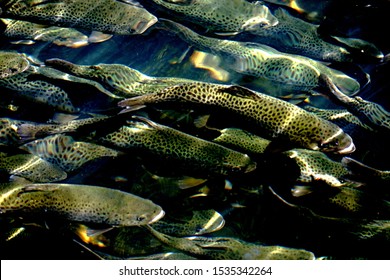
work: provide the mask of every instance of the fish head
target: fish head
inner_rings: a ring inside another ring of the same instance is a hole
[[[223,163],[223,169],[228,168],[230,172],[228,172],[234,174],[243,173],[247,173],[252,171],[255,170],[257,165],[248,155],[240,153],[236,152],[238,153],[232,153],[230,156],[230,160],[227,160],[226,163]]]
[[[353,152],[357,149],[356,148],[351,137],[341,129],[338,129],[334,134],[327,138],[322,141],[318,145],[314,150],[319,150],[326,153],[326,152],[342,154],[348,154]]]
[[[255,31],[259,29],[268,28],[276,25],[280,22],[279,21],[271,12],[267,7],[261,4],[256,3],[255,5],[259,7],[259,11],[258,9],[253,9],[256,11],[255,16],[251,17],[247,20],[245,22],[242,26],[241,28],[246,31]]]
[[[261,29],[268,28],[274,26],[276,26],[279,22],[279,21],[270,11],[266,6],[260,13],[253,17],[252,17],[245,21],[245,22],[242,26],[242,30],[249,31],[255,31]]]
[[[144,200],[143,203],[138,203],[136,207],[133,205],[129,205],[130,209],[125,214],[125,219],[127,222],[123,224],[124,226],[145,225],[153,223],[159,220],[164,217],[165,213],[160,206],[155,204],[149,200]]]
[[[0,51],[0,79],[2,79],[16,75],[25,71],[30,67],[30,63],[26,57],[25,55],[15,52],[6,52],[2,51],[1,53]]]

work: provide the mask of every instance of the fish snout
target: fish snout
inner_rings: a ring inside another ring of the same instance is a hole
[[[353,153],[356,149],[356,148],[351,137],[340,129],[338,133],[337,133],[332,137],[321,143],[318,147],[319,150],[323,152],[328,152],[342,154],[348,154]]]

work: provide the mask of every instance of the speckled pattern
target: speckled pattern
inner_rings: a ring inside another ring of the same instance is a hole
[[[88,36],[75,29],[71,28],[57,27],[56,26],[44,27],[42,25],[31,22],[18,20],[9,20],[1,19],[6,24],[6,28],[3,35],[11,39],[28,40],[36,40],[48,42],[52,42],[58,45],[62,45],[70,47],[82,46],[88,44]]]
[[[299,167],[301,172],[300,176],[297,180],[302,183],[308,183],[321,180],[325,182],[331,186],[338,187],[344,185],[344,180],[341,178],[350,172],[340,162],[332,160],[325,154],[321,152],[303,149],[293,149],[282,153],[284,153],[295,161]]]
[[[363,122],[373,128],[378,129],[384,130],[389,133],[390,125],[390,112],[386,111],[381,105],[374,102],[364,100],[364,99],[359,96],[354,97],[350,97],[344,94],[337,86],[332,80],[331,78],[326,75],[321,75],[321,79],[326,83],[333,98],[342,104],[347,110],[353,114]]]
[[[0,51],[0,79],[2,79],[7,78],[25,71],[26,70],[30,67],[30,64],[26,57],[16,52],[14,52]]]
[[[24,141],[32,140],[54,134],[59,133],[73,132],[82,127],[107,120],[110,117],[103,116],[99,117],[95,117],[80,119],[78,119],[63,123],[58,123],[48,124],[29,122],[13,120],[16,123],[14,127],[18,136]]]
[[[20,143],[20,137],[17,132],[17,126],[23,123],[22,121],[14,120],[7,118],[0,118],[0,145],[15,146],[19,145]]]
[[[275,86],[288,90],[303,91],[310,92],[315,88],[319,86],[319,78],[320,74],[325,74],[345,93],[349,95],[357,93],[360,88],[359,82],[337,70],[330,68],[319,62],[303,56],[283,53],[276,50],[268,46],[260,44],[225,40],[203,36],[180,24],[167,20],[163,20],[162,23],[168,28],[179,36],[189,44],[200,50],[213,53],[222,57],[228,62],[226,66],[239,73],[260,78]],[[275,91],[275,88],[271,88],[269,92]]]
[[[212,141],[229,147],[233,149],[237,149],[244,152],[251,154],[262,154],[266,149],[271,142],[271,141],[263,138],[244,130],[237,128],[227,128],[220,131],[221,135],[214,139]]]
[[[54,164],[67,172],[74,171],[89,161],[103,157],[114,157],[118,156],[118,152],[114,150],[98,145],[92,143],[75,141],[71,136],[67,136],[60,134],[50,136],[24,144],[21,148]]]
[[[119,149],[138,149],[152,155],[181,162],[182,165],[203,170],[207,170],[211,173],[222,174],[227,174],[237,172],[248,172],[254,170],[256,165],[246,154],[240,153],[212,142],[207,141],[179,131],[175,129],[157,124],[150,121],[145,122],[134,122],[127,126],[122,126],[119,130],[102,137],[98,141],[104,145],[109,145]]]
[[[276,259],[281,260],[295,259],[312,260],[315,258],[313,253],[305,250],[282,247],[283,246],[263,246],[243,241],[235,238],[223,237],[198,237],[182,238],[174,237],[158,232],[149,226],[148,228],[154,236],[164,243],[171,247],[185,252],[191,255],[203,258],[219,260],[243,260],[247,259],[268,260]]]
[[[253,3],[243,0],[193,0],[182,2],[166,0],[151,0],[155,3],[167,9],[188,19],[190,19],[197,24],[202,24],[212,31],[227,32],[236,32],[266,28],[274,25],[278,23],[277,19],[273,16],[268,7],[258,2]]]
[[[233,113],[242,119],[254,124],[253,131],[255,132],[260,128],[264,129],[267,133],[269,137],[287,140],[301,147],[328,152],[349,153],[354,151],[354,145],[351,138],[346,134],[336,125],[302,109],[297,106],[279,99],[263,94],[255,92],[239,86],[228,86],[205,83],[193,83],[170,87],[158,93],[136,97],[119,102],[119,106],[126,107],[172,102],[207,105],[210,109],[217,108],[226,112]]]
[[[124,35],[141,34],[152,25],[157,22],[157,18],[141,7],[114,0],[73,0],[53,1],[46,3],[48,1],[40,1],[16,0],[9,3],[3,12],[4,16],[14,19],[30,20],[36,22],[69,27],[77,27],[85,29]]]
[[[56,86],[45,81],[37,79],[32,81],[28,79],[31,78],[31,73],[27,72],[24,72],[5,79],[0,79],[0,87],[4,87],[18,92],[18,94],[30,99],[34,102],[45,104],[56,109],[61,111],[70,113],[74,113],[78,112],[78,109],[74,107],[66,92],[60,88]]]
[[[310,106],[305,106],[304,109],[315,114],[320,117],[327,120],[332,122],[341,127],[345,127],[353,125],[354,127],[358,127],[365,130],[372,131],[374,129],[365,124],[361,121],[354,115],[347,110],[345,109],[322,109]]]
[[[50,70],[43,69],[41,70],[39,66],[34,66],[29,62],[33,59],[28,59],[23,53],[14,53],[0,52],[0,65],[4,78],[0,79],[0,87],[2,87],[16,91],[19,94],[35,102],[45,104],[61,111],[71,113],[78,112],[78,109],[74,107],[66,92],[62,89],[54,85],[40,79],[40,74],[51,77],[51,75],[55,76],[57,72],[51,74]],[[12,75],[8,74],[11,69]]]
[[[152,225],[154,229],[165,234],[177,236],[201,235],[213,232],[218,230],[223,227],[225,222],[223,216],[217,212],[213,210],[201,210],[197,211],[193,211],[193,215],[191,219],[181,222],[177,222],[171,221],[167,222],[163,219],[157,222]]]
[[[31,185],[18,186],[2,192],[0,198],[0,212],[5,212],[12,211],[30,213],[52,214],[74,221],[90,222],[101,223],[116,226],[126,226],[143,225],[157,220],[162,217],[164,213],[160,207],[149,200],[127,193],[117,190],[95,186],[63,184],[29,184]]]
[[[193,80],[181,78],[169,77],[151,77],[125,65],[119,64],[80,65],[74,64],[64,60],[58,59],[51,59],[45,62],[50,66],[79,77],[95,81],[114,94],[120,97],[128,98],[128,97],[151,93],[158,91],[166,87],[189,82],[194,82]]]
[[[269,28],[257,29],[251,32],[257,35],[255,39],[257,41],[274,47],[281,51],[289,53],[303,55],[314,59],[326,61],[352,61],[352,58],[349,52],[344,48],[325,41],[321,38],[317,32],[318,26],[302,20],[296,17],[291,16],[286,10],[279,8],[274,13],[274,14],[280,22],[276,25]]]
[[[5,153],[0,153],[0,169],[6,170],[10,175],[14,175],[22,177],[32,182],[42,183],[59,181],[64,179],[68,176],[64,171],[52,164],[36,156],[29,154],[20,154],[11,156],[7,156]]]

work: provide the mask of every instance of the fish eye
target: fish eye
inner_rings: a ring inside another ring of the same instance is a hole
[[[136,219],[136,221],[140,222],[146,219],[146,217],[144,216],[137,216]]]

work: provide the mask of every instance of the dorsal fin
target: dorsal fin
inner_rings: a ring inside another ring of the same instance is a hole
[[[54,184],[30,184],[25,186],[24,186],[21,192],[21,193],[34,192],[41,192],[41,191],[45,192],[49,192],[54,191],[60,188],[58,185]]]
[[[225,87],[224,87],[221,91],[238,97],[251,99],[256,100],[260,99],[259,95],[255,92],[244,87],[239,86],[235,85],[231,85],[233,86]]]

